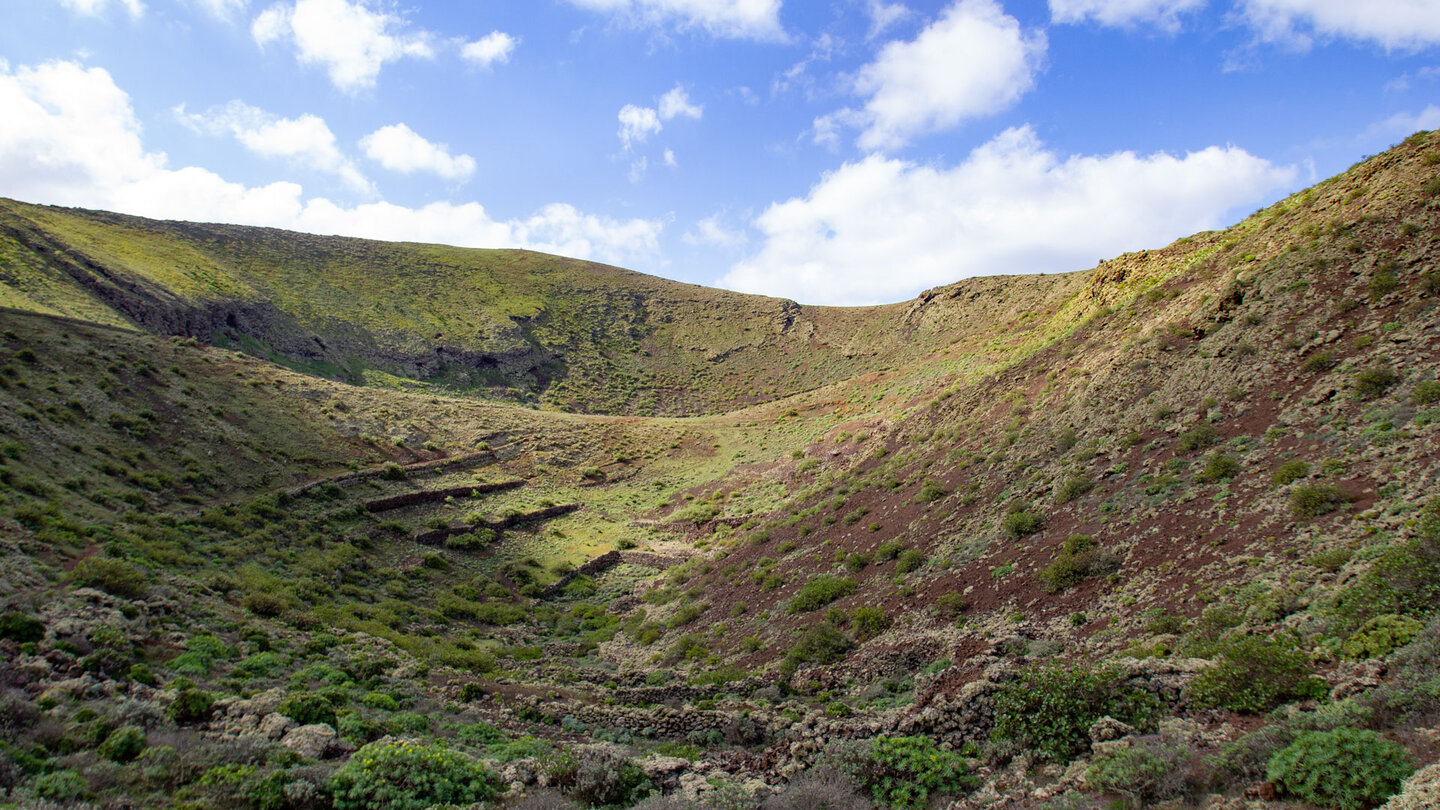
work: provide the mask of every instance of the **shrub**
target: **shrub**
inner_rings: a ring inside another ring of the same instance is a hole
[[[436,805],[451,804],[461,805],[490,801],[499,793],[500,779],[486,767],[444,747],[404,741],[377,741],[360,748],[334,776],[331,785],[334,810],[425,810]]]
[[[101,756],[116,762],[127,763],[137,758],[145,749],[147,740],[144,730],[135,726],[123,726],[111,732],[99,746],[98,752]]]
[[[1272,484],[1277,487],[1284,486],[1306,477],[1310,474],[1310,465],[1302,460],[1294,459],[1281,464],[1272,475]]]
[[[1094,481],[1088,475],[1081,474],[1070,476],[1056,486],[1055,493],[1055,504],[1065,504],[1075,500],[1087,493],[1094,487]]]
[[[832,768],[820,767],[804,771],[789,782],[782,791],[767,799],[761,806],[761,810],[869,810],[874,806],[868,799],[856,792],[854,783],[844,775]]]
[[[652,790],[652,783],[640,766],[616,750],[608,747],[590,747],[562,753],[548,763],[549,781],[569,797],[588,807],[607,806],[628,807],[647,795]]]
[[[43,639],[45,634],[45,625],[39,620],[26,614],[11,611],[0,616],[0,639],[10,640],[20,643],[26,643],[37,642]]]
[[[902,575],[917,570],[924,565],[926,558],[925,554],[917,549],[908,549],[900,553],[896,561],[895,572]]]
[[[127,599],[141,599],[148,595],[149,589],[145,573],[140,569],[122,560],[103,557],[87,557],[79,562],[69,574],[69,579],[79,585],[97,588],[119,597]]]
[[[948,490],[932,479],[926,479],[922,484],[918,494],[918,500],[925,502],[933,502],[938,500],[948,494]]]
[[[851,629],[857,639],[863,641],[877,636],[890,626],[891,621],[882,608],[874,607],[862,607],[856,609],[851,620]]]
[[[827,574],[821,574],[809,580],[788,603],[787,610],[791,613],[798,613],[816,610],[854,592],[857,587],[856,581],[848,578],[837,577]]]
[[[187,688],[181,690],[167,710],[170,719],[177,724],[184,724],[205,722],[210,719],[213,709],[213,698],[209,693],[193,688]]]
[[[1332,353],[1328,351],[1319,351],[1312,354],[1302,363],[1301,367],[1304,372],[1315,373],[1327,371],[1335,367],[1339,362]]]
[[[1344,492],[1332,484],[1313,483],[1296,487],[1291,493],[1289,503],[1292,515],[1298,519],[1306,519],[1318,517],[1332,512],[1350,500]]]
[[[889,808],[927,808],[933,796],[968,793],[979,786],[980,780],[970,773],[963,757],[957,753],[940,749],[928,737],[878,737],[872,744],[871,756],[873,771],[867,780],[876,800]]]
[[[1016,539],[1039,532],[1043,526],[1044,518],[1040,514],[1025,510],[1008,513],[1002,521],[1002,529],[1011,538]]]
[[[40,775],[32,782],[32,788],[36,795],[44,799],[50,799],[60,802],[76,802],[88,792],[88,784],[81,774],[73,770],[60,770]]]
[[[1186,453],[1212,445],[1218,442],[1220,438],[1212,426],[1203,424],[1182,433],[1177,443],[1177,450]]]
[[[1440,381],[1428,380],[1416,384],[1411,395],[1411,403],[1419,406],[1429,405],[1440,402]]]
[[[1232,456],[1216,452],[1207,457],[1205,464],[1201,470],[1196,476],[1196,480],[1202,483],[1215,483],[1233,478],[1241,472],[1241,466],[1239,460]]]
[[[336,723],[336,708],[333,702],[322,694],[306,691],[289,695],[275,708],[278,713],[293,720],[299,725],[326,724],[334,727]]]
[[[1293,699],[1321,697],[1329,689],[1324,681],[1312,677],[1307,656],[1291,642],[1279,642],[1257,636],[1234,636],[1220,643],[1216,656],[1216,665],[1203,672],[1190,683],[1187,694],[1190,702],[1200,708],[1224,708],[1241,713],[1263,713]]]
[[[380,477],[385,480],[403,480],[407,478],[407,471],[397,463],[393,462],[386,462],[381,468]]]
[[[1369,620],[1346,641],[1342,649],[1345,656],[1354,659],[1381,658],[1410,643],[1424,628],[1423,623],[1413,618],[1391,614],[1385,614]]]
[[[1088,730],[1095,721],[1107,715],[1142,730],[1153,729],[1159,709],[1159,700],[1149,692],[1126,684],[1124,675],[1118,668],[1089,666],[1082,663],[1041,663],[1028,666],[1020,670],[1016,679],[1003,685],[995,696],[995,723],[992,737],[998,741],[1010,741],[1033,750],[1045,759],[1065,764],[1089,747]]]
[[[1352,375],[1352,383],[1356,396],[1363,400],[1373,400],[1383,395],[1399,380],[1398,375],[1389,366],[1374,366],[1361,370]]]
[[[936,606],[942,613],[953,617],[965,612],[970,608],[972,602],[960,591],[951,591],[940,595],[936,601]]]
[[[1399,791],[1403,782],[1415,769],[1405,748],[1371,731],[1340,727],[1332,731],[1305,733],[1271,758],[1266,770],[1267,777],[1282,792],[1318,806],[1338,810],[1362,810],[1380,804]]]
[[[1086,535],[1072,535],[1062,546],[1058,555],[1048,566],[1037,573],[1037,577],[1047,592],[1058,593],[1092,576],[1102,576],[1119,569],[1119,561],[1111,553],[1093,548],[1093,538]]]
[[[1189,747],[1161,737],[1141,740],[1131,745],[1109,747],[1095,753],[1085,776],[1087,782],[1098,790],[1119,794],[1127,799],[1131,807],[1138,808],[1153,806],[1157,802],[1181,797],[1186,791],[1185,766],[1191,755]]]
[[[801,664],[806,663],[829,664],[841,659],[853,646],[853,640],[828,621],[808,628],[787,654],[781,668],[784,674],[792,673]]]

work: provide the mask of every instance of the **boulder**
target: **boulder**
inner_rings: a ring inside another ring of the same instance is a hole
[[[352,752],[353,748],[342,740],[330,725],[321,723],[297,727],[285,733],[280,741],[281,745],[309,759],[324,759],[337,757]]]

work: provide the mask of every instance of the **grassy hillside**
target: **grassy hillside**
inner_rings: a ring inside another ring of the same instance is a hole
[[[1440,635],[1440,139],[1430,132],[1235,225],[1064,276],[972,279],[888,308],[832,311],[709,291],[535,254],[469,251],[167,223],[5,204],[0,262],[9,308],[0,313],[0,787],[23,806],[358,808],[437,804],[520,807],[923,807],[1376,806],[1440,753],[1434,734]],[[470,396],[479,378],[407,373],[405,362],[461,341],[445,358],[513,341],[507,358],[550,356],[561,370],[531,391],[550,403],[612,415],[529,409]],[[639,415],[668,378],[656,411],[726,411],[683,418]],[[1360,774],[1336,793],[1308,772]],[[719,393],[752,375],[774,386]],[[603,362],[613,340],[641,346]],[[1427,806],[1418,781],[1401,807]]]

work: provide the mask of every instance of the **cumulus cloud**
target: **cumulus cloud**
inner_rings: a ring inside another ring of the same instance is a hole
[[[569,0],[572,4],[585,9],[606,14],[619,21],[650,27],[673,27],[682,30],[702,30],[715,37],[775,41],[784,41],[786,37],[779,21],[780,0]]]
[[[618,113],[620,128],[617,133],[624,147],[628,151],[636,144],[645,142],[650,136],[659,132],[663,126],[655,109],[627,104]]]
[[[681,116],[699,120],[703,114],[703,106],[693,104],[690,100],[687,92],[681,85],[677,85],[659,99],[658,112],[660,119],[667,121]]]
[[[481,67],[487,67],[508,62],[510,56],[518,44],[518,40],[510,34],[496,30],[478,40],[463,45],[460,52],[463,59]]]
[[[294,44],[298,62],[323,66],[335,87],[353,94],[374,86],[383,65],[404,58],[434,58],[430,33],[409,30],[407,22],[399,16],[372,8],[368,0],[297,0],[292,4],[273,4],[252,21],[252,36],[260,46],[287,39]]]
[[[965,120],[992,114],[1009,107],[1034,86],[1034,75],[1047,48],[1043,33],[1024,33],[1015,17],[1007,16],[996,0],[957,0],[912,41],[892,41],[885,46],[875,60],[863,67],[853,81],[853,92],[868,97],[863,109],[846,109],[815,121],[817,141],[829,140],[840,125],[864,128],[856,143],[864,150],[894,150],[916,136],[952,128]]]
[[[712,246],[733,250],[743,248],[749,240],[743,229],[727,227],[722,220],[722,214],[716,214],[697,221],[694,228],[682,235],[682,240],[688,244]]]
[[[655,257],[664,221],[640,219],[618,220],[585,213],[567,204],[550,204],[524,219],[496,220],[478,203],[438,202],[416,209],[381,201],[347,208],[324,198],[306,198],[300,184],[279,181],[259,188],[233,183],[201,167],[170,168],[165,154],[146,150],[128,95],[118,87],[107,71],[70,62],[52,62],[38,66],[0,67],[0,140],[0,186],[7,195],[33,202],[107,209],[144,216],[279,227],[310,232],[395,240],[430,241],[470,247],[522,247],[620,264]]]
[[[86,16],[100,16],[111,4],[111,0],[60,0],[61,5],[74,13]],[[124,8],[132,18],[142,17],[145,7],[140,0],[115,0],[115,4]]]
[[[467,154],[451,155],[447,145],[431,143],[402,123],[384,127],[366,136],[359,143],[367,156],[387,169],[407,174],[421,172],[434,174],[444,179],[455,181],[465,180],[473,174],[476,168],[476,161]]]
[[[176,118],[194,131],[215,136],[229,134],[250,151],[263,157],[288,159],[296,165],[336,175],[353,190],[363,193],[373,193],[373,186],[338,147],[336,137],[323,119],[311,114],[304,114],[295,119],[283,118],[236,100],[222,107],[213,108],[202,114],[188,114],[182,104],[175,109]]]
[[[1308,48],[1316,38],[1342,38],[1376,43],[1387,49],[1412,50],[1440,44],[1440,0],[1388,0],[1384,2],[1354,2],[1350,0],[1239,0],[1239,13],[1255,29],[1262,39],[1300,48]]]
[[[1102,25],[1116,27],[1129,27],[1141,24],[1153,25],[1168,31],[1178,31],[1180,27],[1179,15],[1205,7],[1206,0],[1050,0],[1049,5],[1053,22],[1060,24],[1076,24],[1091,20]]]
[[[1250,205],[1297,181],[1296,168],[1275,166],[1236,147],[1212,147],[1178,157],[1163,153],[1060,157],[1046,148],[1028,126],[1005,131],[950,169],[873,155],[826,174],[807,196],[771,205],[754,223],[765,239],[758,252],[735,265],[719,282],[723,287],[823,304],[848,305],[907,298],[926,288],[977,275],[1070,271],[1090,267],[1097,259],[1130,250],[1161,245],[1179,236],[1223,225],[1228,211]]]

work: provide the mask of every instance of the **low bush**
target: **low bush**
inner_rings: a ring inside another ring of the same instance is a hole
[[[209,720],[213,711],[213,698],[209,693],[193,688],[187,688],[181,690],[166,710],[171,720],[180,725],[204,722]]]
[[[586,807],[628,807],[647,795],[652,790],[653,784],[640,766],[613,748],[603,747],[589,747],[563,752],[547,763],[549,782],[563,793]]]
[[[1440,401],[1440,381],[1428,380],[1416,384],[1411,395],[1411,403],[1418,406],[1432,405]]]
[[[831,768],[820,767],[803,771],[790,781],[783,790],[769,798],[760,806],[760,810],[869,810],[873,807],[872,803],[857,791],[855,783],[843,774]]]
[[[1177,443],[1177,451],[1184,453],[1189,453],[1215,444],[1221,439],[1214,428],[1207,424],[1203,424],[1183,432],[1180,436]]]
[[[1277,487],[1284,486],[1307,477],[1310,473],[1310,464],[1302,460],[1294,459],[1281,464],[1272,475],[1272,484]]]
[[[787,654],[782,664],[781,671],[787,676],[795,671],[799,665],[807,663],[826,664],[840,660],[853,646],[853,640],[829,622],[825,621],[807,629]]]
[[[1340,728],[1326,732],[1309,732],[1301,735],[1291,744],[1274,755],[1267,766],[1266,776],[1284,795],[1293,796],[1316,806],[1338,810],[1363,810],[1381,803],[1399,791],[1403,782],[1415,769],[1405,748],[1372,731],[1348,728]]]
[[[1323,697],[1329,686],[1322,680],[1312,677],[1308,656],[1291,641],[1278,641],[1255,636],[1232,636],[1220,642],[1215,658],[1215,665],[1200,674],[1191,682],[1186,693],[1189,701],[1198,708],[1224,708],[1240,713],[1256,714],[1266,712],[1289,700]]]
[[[1351,500],[1344,492],[1332,484],[1312,483],[1296,487],[1290,494],[1289,504],[1292,515],[1298,519],[1308,519],[1318,517],[1332,512]]]
[[[1043,526],[1044,517],[1037,513],[1026,510],[1019,510],[1007,514],[1002,521],[1002,530],[1011,538],[1016,539],[1039,532]]]
[[[318,693],[305,691],[288,695],[275,710],[280,714],[293,720],[299,725],[326,724],[333,727],[336,722],[336,705],[326,696]]]
[[[896,559],[895,573],[902,575],[907,574],[916,570],[923,566],[926,561],[926,557],[924,553],[917,549],[905,549]]]
[[[864,641],[879,635],[890,626],[891,621],[882,608],[874,607],[862,607],[856,609],[851,619],[851,629],[858,640]]]
[[[1238,459],[1232,456],[1217,452],[1208,456],[1203,467],[1196,476],[1196,481],[1202,483],[1216,483],[1236,477],[1241,472],[1241,465]]]
[[[38,619],[23,613],[11,611],[0,616],[0,639],[9,640],[21,643],[37,642],[43,639],[45,634],[45,625]]]
[[[1342,648],[1342,652],[1346,657],[1355,659],[1381,658],[1410,643],[1424,628],[1423,623],[1410,617],[1393,614],[1385,614],[1369,620],[1346,641]]]
[[[791,613],[800,613],[816,610],[854,592],[858,587],[855,580],[826,574],[820,574],[808,581],[788,603],[787,610]]]
[[[882,805],[893,808],[926,808],[936,796],[966,794],[979,786],[980,780],[970,773],[963,757],[957,753],[941,749],[929,738],[920,736],[903,737],[879,737],[874,740],[871,751],[872,767],[867,779],[873,796]]]
[[[69,578],[73,583],[84,586],[97,588],[118,597],[129,599],[142,599],[149,594],[149,586],[145,572],[133,565],[122,560],[103,557],[88,557],[81,560],[69,574]]]
[[[1189,792],[1193,785],[1187,783],[1187,766],[1192,754],[1187,745],[1162,737],[1142,738],[1131,745],[1108,747],[1094,754],[1085,775],[1086,780],[1092,787],[1124,797],[1132,808],[1150,807],[1161,801],[1180,798]]]
[[[1094,576],[1103,576],[1118,570],[1120,564],[1118,559],[1108,552],[1095,548],[1093,538],[1086,535],[1074,535],[1064,543],[1053,561],[1036,575],[1045,590],[1050,593],[1058,593]]]
[[[1020,670],[1015,679],[1003,685],[995,696],[995,721],[992,738],[999,742],[1008,742],[1032,750],[1045,759],[1065,764],[1089,748],[1088,730],[1094,722],[1107,715],[1142,730],[1153,730],[1159,711],[1159,700],[1148,691],[1126,684],[1123,672],[1116,668],[1054,662],[1032,664]]]
[[[1055,503],[1062,505],[1073,501],[1089,492],[1095,485],[1094,480],[1088,476],[1083,474],[1069,476],[1056,486],[1054,495]]]
[[[1363,400],[1372,400],[1380,397],[1398,382],[1399,378],[1395,371],[1387,366],[1373,366],[1356,372],[1352,376],[1352,384],[1356,397]]]
[[[147,741],[145,730],[136,726],[123,726],[116,729],[109,734],[97,749],[99,755],[114,762],[127,763],[137,758],[145,749]]]
[[[412,742],[387,740],[369,743],[357,751],[335,775],[331,783],[334,810],[425,810],[436,805],[463,805],[490,801],[499,793],[500,780],[491,770],[461,754],[437,745],[426,745]]]

